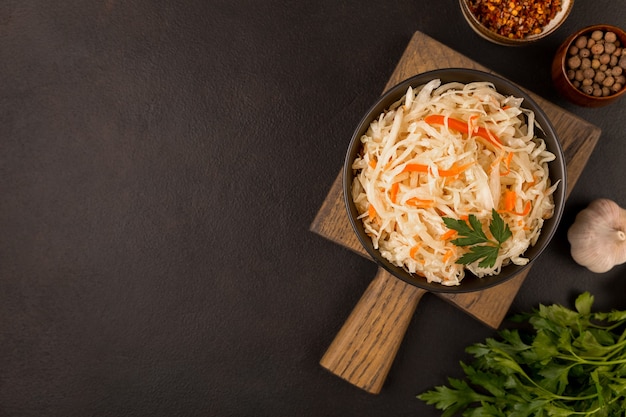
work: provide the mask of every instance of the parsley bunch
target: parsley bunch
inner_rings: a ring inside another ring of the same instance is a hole
[[[512,236],[511,230],[494,208],[492,211],[492,220],[489,225],[489,229],[495,240],[489,239],[482,229],[482,224],[474,214],[469,215],[468,222],[448,217],[443,217],[444,224],[449,228],[458,232],[459,238],[450,241],[457,246],[469,246],[470,250],[457,260],[457,264],[470,264],[474,262],[479,261],[478,267],[490,268],[495,265],[500,250],[503,243]]]
[[[626,408],[626,311],[592,312],[593,296],[586,292],[576,298],[575,311],[559,305],[541,306],[531,313],[516,315],[512,320],[531,325],[526,333],[519,329],[507,329],[499,332],[499,338],[488,338],[485,342],[469,346],[466,351],[475,357],[471,364],[460,363],[465,374],[465,379],[449,378],[449,386],[439,386],[417,397],[443,411],[442,417],[450,417],[462,412],[462,416],[500,416],[504,417],[541,416],[624,416]]]

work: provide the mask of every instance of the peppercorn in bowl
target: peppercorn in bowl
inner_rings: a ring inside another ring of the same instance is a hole
[[[552,63],[551,74],[556,89],[564,98],[577,105],[585,107],[600,107],[613,103],[626,93],[626,32],[616,26],[599,24],[583,28],[570,35],[561,45],[557,51]]]
[[[497,44],[507,46],[523,46],[544,38],[555,31],[567,18],[573,6],[574,0],[458,0],[464,17],[474,31],[483,38]]]

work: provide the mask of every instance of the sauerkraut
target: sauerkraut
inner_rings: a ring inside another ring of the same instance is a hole
[[[419,88],[408,88],[405,95],[373,121],[361,139],[362,149],[352,165],[355,174],[352,196],[367,234],[385,259],[413,274],[423,276],[428,281],[450,286],[458,285],[464,277],[466,269],[479,277],[498,274],[503,266],[510,263],[526,265],[525,251],[537,242],[543,223],[554,214],[553,194],[558,184],[550,184],[548,164],[556,156],[547,150],[545,142],[534,133],[539,128],[532,111],[522,108],[522,98],[501,95],[490,82],[440,84],[441,80],[434,80]],[[463,265],[456,262],[469,249],[453,244],[455,232],[446,227],[442,218],[466,219],[472,214],[480,220],[487,234],[494,208],[509,227],[513,235],[502,245],[494,267],[479,267],[477,262]]]

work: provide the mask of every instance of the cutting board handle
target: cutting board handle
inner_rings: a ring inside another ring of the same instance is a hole
[[[375,395],[380,392],[419,301],[426,291],[411,285],[393,276],[380,267],[375,277],[368,287],[319,363],[329,371],[356,386]]]

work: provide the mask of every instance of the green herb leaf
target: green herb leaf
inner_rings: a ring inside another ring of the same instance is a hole
[[[467,222],[459,219],[455,219],[447,217],[443,217],[444,224],[450,229],[454,230],[458,233],[458,237],[450,242],[458,246],[470,246],[469,252],[466,253],[457,260],[458,264],[468,265],[478,261],[478,266],[484,268],[490,268],[494,266],[503,243],[512,236],[511,230],[494,208],[492,211],[492,220],[489,225],[489,229],[491,233],[496,241],[490,240],[484,232],[482,224],[478,218],[474,215],[469,215]]]
[[[462,264],[470,264],[477,261],[482,260],[478,263],[480,267],[492,267],[497,259],[499,248],[500,247],[488,245],[475,245],[470,248],[470,252],[466,253],[457,260],[457,263]]]
[[[591,312],[591,307],[595,298],[591,294],[587,293],[583,293],[576,298],[575,305],[576,309],[580,315],[589,315]]]
[[[468,383],[460,379],[449,378],[450,387],[442,386],[437,387],[433,390],[419,395],[418,398],[428,404],[433,405],[437,408],[445,411],[441,417],[450,417],[460,410],[466,408],[472,404],[477,402],[490,400],[490,397],[478,393],[468,385]]]
[[[455,219],[446,217],[442,217],[444,222],[448,228],[456,231],[461,238],[452,240],[452,243],[458,246],[467,246],[482,243],[489,242],[482,229],[482,225],[475,215],[469,215],[469,223],[463,220]]]
[[[516,322],[529,325],[513,330],[501,330],[496,338],[487,338],[484,342],[469,346],[466,351],[473,356],[473,361],[467,364],[460,362],[465,379],[449,379],[450,387],[440,386],[419,395],[421,399],[443,411],[443,416],[461,415],[466,416],[623,416],[626,405],[626,311],[596,312],[591,311],[593,296],[585,292],[576,299],[575,310],[560,305],[542,306],[530,313],[515,315]]]
[[[497,212],[495,209],[492,209],[492,221],[489,227],[492,234],[497,241],[501,244],[503,243],[512,236],[512,232],[506,223]]]

